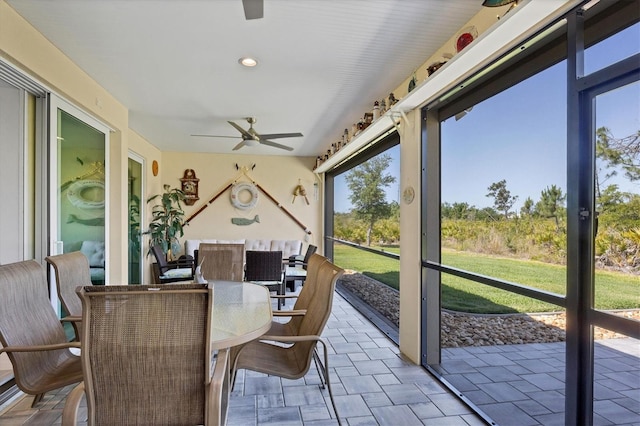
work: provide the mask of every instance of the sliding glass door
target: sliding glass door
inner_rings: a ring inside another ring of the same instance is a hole
[[[141,284],[143,281],[142,256],[142,242],[141,231],[142,227],[141,218],[143,217],[141,199],[143,191],[143,158],[130,152],[128,162],[128,256],[129,284]]]
[[[108,128],[96,120],[61,99],[52,96],[50,108],[50,145],[49,149],[50,179],[50,205],[49,253],[60,254],[79,250],[87,256],[90,265],[92,282],[96,284],[104,284],[107,276],[106,241],[108,202],[108,191],[106,173],[108,138]],[[56,295],[55,282],[51,280],[51,294]],[[54,305],[57,310],[57,301]]]

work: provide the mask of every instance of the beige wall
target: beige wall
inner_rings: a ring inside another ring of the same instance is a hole
[[[0,0],[0,58],[11,64],[55,93],[102,122],[113,130],[110,135],[108,174],[110,191],[108,200],[110,213],[109,220],[109,282],[125,282],[127,275],[126,256],[121,255],[126,252],[127,241],[126,236],[127,216],[126,212],[127,198],[126,178],[129,137],[128,120],[128,110],[103,88],[94,81],[13,10],[6,2]]]
[[[309,157],[262,156],[242,155],[228,155],[193,153],[163,152],[159,167],[163,183],[179,188],[185,169],[193,169],[199,179],[199,200],[192,206],[185,206],[186,218],[190,217],[203,206],[207,207],[193,219],[185,229],[185,238],[200,239],[204,238],[225,239],[297,239],[319,246],[321,231],[321,200],[314,197],[314,182],[319,182],[311,171],[316,159]],[[248,171],[248,175],[280,204],[281,208],[273,202],[263,193],[259,191],[258,202],[253,209],[245,211],[234,208],[230,201],[230,193],[228,189],[212,203],[207,206],[209,201],[229,184],[235,180],[249,182],[249,178],[245,177],[236,168],[236,164],[241,168],[254,168]],[[260,222],[245,226],[232,225],[231,219],[236,217],[253,219],[257,214]],[[299,182],[306,189],[309,206],[300,195],[293,201],[293,191]],[[312,232],[308,236],[303,229],[282,210],[287,211]]]

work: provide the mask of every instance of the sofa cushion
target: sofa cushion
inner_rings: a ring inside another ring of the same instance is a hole
[[[297,255],[301,253],[302,243],[300,240],[272,240],[271,242],[270,251],[282,251],[284,259],[288,258],[293,255]]]
[[[270,251],[271,247],[271,239],[247,239],[245,243],[245,251]]]
[[[185,241],[185,254],[194,256],[194,251],[198,249],[200,243],[240,243],[245,245],[245,251],[251,250],[256,251],[283,251],[283,258],[287,258],[291,256],[300,254],[302,247],[302,241],[298,240],[282,240],[260,239],[245,239],[232,240],[210,239],[190,239]]]
[[[189,239],[185,241],[185,254],[190,256],[195,257],[195,252],[199,247],[200,243],[220,243],[245,244],[245,239],[235,240],[229,240],[207,239]]]
[[[80,250],[87,258],[89,262],[90,267],[95,268],[105,268],[105,241],[83,241]]]

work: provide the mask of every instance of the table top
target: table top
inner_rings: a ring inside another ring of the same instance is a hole
[[[220,281],[213,281],[213,316],[211,336],[211,349],[222,349],[242,344],[258,338],[269,330],[272,320],[272,309],[268,289],[263,286],[246,282]]]

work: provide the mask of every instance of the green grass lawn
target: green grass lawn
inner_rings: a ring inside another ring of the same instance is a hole
[[[565,295],[566,268],[562,266],[533,261],[502,258],[467,252],[442,251],[442,263],[449,266],[562,295]],[[474,313],[546,312],[562,310],[562,308],[529,298],[453,276],[442,274],[442,300],[443,308]],[[640,277],[621,273],[605,271],[596,271],[595,304],[598,309],[640,309]],[[399,261],[339,244],[334,249],[335,262],[341,267],[358,271],[397,289],[399,285]],[[397,248],[385,248],[385,250],[398,253]]]

